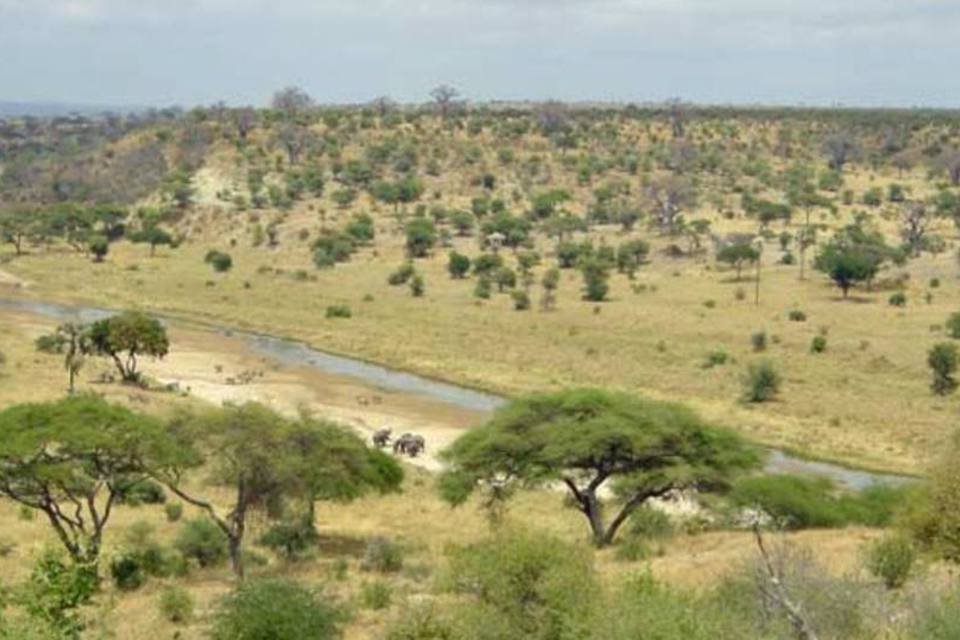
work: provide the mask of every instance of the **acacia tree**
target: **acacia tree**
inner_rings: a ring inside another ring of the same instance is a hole
[[[737,281],[741,281],[742,268],[745,263],[755,263],[760,257],[760,252],[753,243],[753,236],[747,235],[740,235],[732,238],[717,250],[716,257],[717,261],[730,265],[736,269],[736,277]]]
[[[387,491],[397,488],[402,480],[402,471],[394,460],[381,452],[370,449],[355,435],[339,426],[314,420],[306,416],[295,422],[283,418],[265,406],[255,403],[229,405],[202,415],[182,414],[170,422],[169,433],[182,446],[177,460],[153,470],[154,477],[185,501],[203,510],[227,537],[232,568],[239,579],[244,577],[243,548],[248,514],[259,510],[269,517],[280,517],[291,501],[301,498],[307,505],[312,525],[314,500],[351,500],[372,489]],[[230,506],[223,510],[184,481],[187,472],[201,467],[209,470],[211,484],[231,490]]]
[[[68,374],[68,390],[70,394],[74,393],[76,377],[85,363],[86,357],[91,351],[91,347],[88,327],[78,323],[66,323],[59,326],[53,334],[42,336],[36,340],[37,351],[54,354],[62,354],[64,358],[64,367]]]
[[[43,513],[73,561],[94,564],[99,556],[103,534],[112,514],[112,508],[120,496],[132,486],[147,479],[147,467],[158,463],[170,449],[163,426],[155,420],[107,402],[94,395],[77,395],[53,403],[16,405],[0,412],[0,494],[25,506]]]
[[[144,355],[159,358],[166,356],[169,350],[169,340],[165,328],[160,321],[141,312],[129,311],[93,323],[88,331],[90,352],[98,355],[112,358],[124,382],[138,382],[141,377],[137,369],[139,355]]]
[[[595,545],[609,546],[628,517],[647,501],[679,489],[693,488],[707,490],[723,488],[737,472],[756,466],[759,458],[735,434],[707,425],[696,414],[681,405],[654,401],[604,390],[584,389],[522,397],[501,408],[488,423],[461,436],[442,456],[449,466],[440,481],[441,494],[453,505],[461,505],[478,487],[485,487],[496,502],[506,498],[518,487],[534,487],[560,482],[567,488],[578,510],[587,518]],[[612,520],[606,521],[602,491],[609,482],[617,498],[617,510]]]
[[[857,226],[849,226],[836,234],[815,259],[815,267],[830,277],[842,291],[844,298],[848,297],[849,290],[856,284],[862,282],[869,283],[873,280],[883,264],[888,258],[895,257],[879,232],[869,233]]]

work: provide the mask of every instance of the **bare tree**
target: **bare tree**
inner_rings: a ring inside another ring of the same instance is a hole
[[[446,84],[442,84],[433,89],[430,94],[435,106],[441,117],[445,119],[453,112],[457,105],[457,99],[460,95],[459,91],[455,88]]]
[[[308,93],[299,87],[291,86],[278,91],[273,95],[272,102],[272,108],[280,112],[287,118],[297,118],[313,106],[314,102]]]
[[[276,134],[276,140],[284,149],[288,156],[289,163],[292,165],[298,164],[303,153],[308,147],[311,141],[311,135],[308,128],[291,123],[286,123],[279,128]]]
[[[850,161],[855,158],[859,151],[859,147],[855,139],[849,132],[841,131],[827,137],[823,144],[823,148],[826,155],[830,168],[836,171],[842,171],[845,165]]]
[[[681,176],[669,175],[653,181],[647,189],[647,196],[653,209],[652,216],[653,220],[662,230],[672,234],[680,229],[681,215],[684,209],[693,205],[696,198],[695,190],[689,180]]]
[[[668,107],[669,115],[673,136],[676,139],[683,138],[685,134],[685,125],[687,117],[686,109],[684,104],[679,98],[675,98],[668,101]]]
[[[388,96],[380,96],[372,100],[370,105],[380,118],[383,118],[397,108],[394,100]]]
[[[944,151],[939,160],[939,164],[947,171],[951,183],[955,186],[960,185],[960,149],[955,148],[950,150]]]
[[[908,201],[902,206],[900,219],[901,225],[901,236],[913,255],[919,256],[931,221],[925,203],[918,201]]]
[[[566,104],[557,100],[550,100],[538,105],[535,112],[538,123],[541,129],[545,135],[549,136],[567,129],[569,125],[569,116],[568,109]]]
[[[757,586],[763,601],[782,609],[794,630],[799,640],[818,640],[818,636],[800,603],[791,596],[785,577],[785,572],[780,563],[775,562],[765,545],[759,525],[754,525],[754,532],[760,558],[760,566],[757,577]]]
[[[256,111],[251,107],[243,107],[235,111],[233,119],[239,141],[244,142],[246,141],[249,133],[255,126],[257,119]]]

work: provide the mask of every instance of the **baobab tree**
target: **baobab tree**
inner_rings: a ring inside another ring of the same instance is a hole
[[[842,131],[834,134],[825,139],[823,146],[830,168],[836,171],[841,172],[846,164],[850,161],[854,159],[859,150],[858,144],[854,138],[849,132]]]
[[[647,189],[647,196],[652,208],[652,216],[653,220],[661,230],[671,234],[675,233],[680,229],[681,216],[683,211],[694,204],[696,196],[692,183],[686,178],[675,175],[669,175],[653,181]]]
[[[446,84],[442,84],[433,89],[430,93],[431,98],[432,98],[436,109],[442,118],[445,119],[453,112],[457,104],[457,99],[460,95],[459,91],[455,88]]]

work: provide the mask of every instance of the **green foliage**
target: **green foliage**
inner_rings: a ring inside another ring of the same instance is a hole
[[[341,610],[330,603],[330,599],[323,594],[286,580],[261,579],[242,583],[229,595],[222,599],[214,616],[211,638],[215,640],[330,640],[341,636],[340,628],[345,618]]]
[[[206,263],[211,265],[214,270],[219,273],[224,273],[230,270],[233,265],[232,257],[227,253],[216,250],[211,250],[206,255],[204,259]]]
[[[741,278],[742,268],[745,263],[754,263],[759,259],[760,255],[758,248],[754,246],[752,238],[745,238],[743,239],[738,239],[723,246],[719,249],[716,255],[717,260],[736,268],[737,277],[738,282]]]
[[[584,282],[584,299],[590,301],[599,302],[605,300],[609,289],[608,278],[609,280],[609,269],[607,264],[603,261],[597,258],[591,258],[582,262],[580,267]]]
[[[843,296],[847,297],[850,288],[858,283],[872,281],[885,261],[896,257],[893,251],[886,244],[882,235],[878,232],[867,232],[857,226],[850,226],[838,232],[830,242],[826,244],[815,260],[815,267],[830,277],[843,292]]]
[[[146,582],[146,576],[141,566],[137,557],[130,555],[124,554],[116,557],[111,561],[110,568],[110,573],[117,588],[123,591],[133,591],[140,588]]]
[[[896,589],[902,587],[907,581],[914,570],[916,561],[916,551],[912,541],[901,535],[889,535],[868,545],[865,553],[864,564],[870,573],[881,580],[888,589]]]
[[[373,610],[382,610],[389,607],[392,599],[393,594],[391,586],[387,583],[383,581],[366,582],[361,588],[361,600],[365,608]]]
[[[826,351],[827,345],[827,340],[826,336],[820,335],[816,335],[811,341],[810,352],[816,354],[822,353]]]
[[[927,362],[933,374],[933,381],[930,387],[936,395],[947,395],[953,392],[957,386],[957,382],[954,377],[958,366],[958,351],[957,346],[951,343],[938,343],[932,347],[928,354]]]
[[[396,573],[403,567],[404,553],[402,547],[389,539],[377,536],[370,539],[367,543],[360,564],[361,570],[383,573]]]
[[[724,350],[717,350],[709,352],[703,366],[705,368],[711,368],[724,365],[728,362],[729,356]]]
[[[361,213],[352,215],[351,220],[344,229],[344,233],[352,239],[357,244],[369,244],[375,239],[375,227],[373,219],[369,214]]]
[[[350,318],[352,315],[349,305],[344,304],[328,305],[325,311],[325,317],[330,319],[341,318]]]
[[[589,636],[592,611],[598,599],[598,582],[592,566],[590,554],[549,535],[520,532],[503,532],[495,537],[473,545],[453,549],[450,553],[448,588],[469,600],[457,611],[462,634],[454,637],[521,638],[532,640],[575,640]]]
[[[894,293],[889,297],[888,302],[891,306],[902,307],[906,306],[907,300],[905,293],[900,291]]]
[[[422,297],[425,292],[425,281],[422,275],[418,274],[414,274],[410,281],[410,285],[411,295],[414,297]]]
[[[173,503],[169,503],[164,506],[164,510],[166,517],[169,522],[176,522],[181,519],[183,512],[183,504],[179,502],[175,502]]]
[[[98,587],[97,568],[95,564],[73,562],[64,559],[57,553],[46,551],[37,558],[28,580],[21,588],[17,596],[18,603],[22,605],[28,616],[56,632],[55,638],[79,639],[86,625],[80,614],[80,608],[91,601]]]
[[[109,241],[105,236],[101,235],[97,235],[90,238],[87,246],[89,251],[94,257],[95,262],[102,262],[104,258],[108,253],[110,248]]]
[[[319,536],[313,524],[305,517],[273,524],[259,539],[259,543],[279,553],[289,561],[295,560],[319,542]]]
[[[158,603],[159,611],[163,618],[172,623],[177,624],[186,624],[192,620],[194,613],[195,605],[194,600],[190,593],[183,588],[175,585],[165,587],[161,592]]]
[[[474,290],[475,297],[483,299],[488,299],[491,297],[493,284],[490,278],[482,274],[477,280]]]
[[[161,504],[165,502],[166,496],[162,486],[157,483],[150,480],[141,480],[141,481],[121,487],[115,496],[118,503],[125,504],[129,506],[137,506],[147,504]]]
[[[882,485],[876,485],[857,492],[843,492],[838,490],[829,479],[782,474],[750,477],[739,481],[730,493],[729,498],[735,506],[758,508],[775,519],[778,526],[788,529],[801,529],[822,527],[837,528],[853,524],[877,527],[888,525],[899,507],[908,494],[908,489]]]
[[[520,290],[515,290],[511,292],[511,297],[513,301],[515,310],[520,311],[528,310],[530,308],[531,304],[530,298],[526,291]]]
[[[140,312],[129,311],[93,323],[89,328],[88,334],[92,351],[96,354],[112,358],[124,381],[133,382],[139,381],[140,376],[137,370],[137,358],[144,355],[159,358],[166,356],[170,345],[166,330],[161,322]]]
[[[228,558],[228,547],[227,538],[223,531],[213,522],[205,518],[198,518],[187,521],[181,528],[174,541],[174,547],[186,558],[195,561],[202,568],[220,566]]]
[[[406,261],[388,276],[388,284],[392,286],[399,286],[408,282],[411,277],[415,274],[415,269],[412,263]]]
[[[406,247],[408,254],[411,258],[421,258],[426,257],[434,246],[437,240],[437,233],[435,225],[432,220],[425,218],[415,218],[407,224],[405,229],[406,239]]]
[[[772,362],[764,361],[750,364],[743,379],[744,393],[744,398],[747,402],[760,403],[774,399],[779,392],[782,379]]]
[[[496,480],[493,499],[507,497],[515,485],[540,485],[570,477],[573,470],[586,482],[568,484],[568,489],[590,524],[597,545],[610,544],[627,517],[649,499],[677,488],[698,487],[705,490],[724,486],[738,471],[756,464],[755,454],[731,433],[708,425],[686,407],[594,389],[580,389],[547,394],[536,394],[517,399],[497,411],[489,422],[462,435],[442,456],[449,466],[439,481],[442,496],[453,504],[461,504],[481,485]],[[621,510],[608,525],[602,521],[596,494],[609,479],[623,501]]]
[[[955,312],[949,316],[945,324],[949,337],[960,340],[960,312]]]
[[[764,352],[767,348],[768,339],[766,331],[759,331],[751,334],[750,341],[754,352]]]
[[[321,269],[333,267],[338,263],[347,262],[355,251],[355,242],[352,237],[344,233],[326,230],[313,242],[313,261],[317,268]]]
[[[503,266],[503,259],[501,255],[493,253],[488,253],[479,255],[474,261],[474,273],[478,275],[485,275],[489,276],[493,274]]]
[[[463,278],[469,273],[471,266],[471,261],[469,257],[456,251],[451,251],[449,254],[448,264],[447,268],[452,278],[459,279]]]

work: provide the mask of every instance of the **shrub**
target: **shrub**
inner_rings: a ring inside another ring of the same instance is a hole
[[[111,576],[117,588],[124,591],[132,591],[140,588],[146,580],[146,576],[139,559],[136,555],[130,554],[123,554],[111,560],[110,569]]]
[[[350,307],[345,304],[339,304],[335,305],[326,306],[325,318],[334,319],[338,318],[343,319],[352,317],[352,313]]]
[[[788,317],[789,320],[795,322],[805,322],[807,319],[807,315],[803,311],[798,309],[794,309],[789,312]]]
[[[520,532],[500,532],[493,538],[473,545],[453,549],[450,553],[449,589],[468,598],[458,613],[458,621],[466,627],[457,637],[523,638],[533,640],[571,639],[588,637],[593,608],[599,588],[591,563],[591,554],[548,535]]]
[[[403,550],[399,545],[385,538],[377,536],[370,539],[366,545],[363,557],[360,563],[360,568],[365,571],[384,573],[395,573],[403,567]]]
[[[503,258],[498,254],[482,254],[475,259],[473,264],[474,272],[479,275],[483,274],[490,275],[494,273],[503,266]]]
[[[744,378],[745,398],[748,402],[759,403],[771,400],[778,394],[781,384],[781,376],[771,362],[765,361],[763,362],[750,364]]]
[[[901,292],[896,292],[889,297],[888,302],[891,306],[902,307],[906,305],[907,299],[905,293]]]
[[[382,581],[374,581],[376,582],[366,583],[361,587],[361,599],[364,607],[373,610],[382,610],[388,608],[392,599],[392,590],[389,584]]]
[[[118,496],[119,503],[131,506],[137,506],[145,504],[161,504],[165,502],[166,496],[162,486],[155,482],[150,480],[142,480],[131,485],[124,487],[120,492]]]
[[[448,265],[448,271],[454,279],[464,278],[471,268],[471,261],[469,257],[456,251],[451,251],[449,254]]]
[[[933,380],[931,387],[934,393],[938,395],[946,395],[953,392],[957,388],[957,383],[953,376],[957,369],[958,363],[958,350],[955,344],[947,343],[938,343],[928,352],[928,364],[933,373]]]
[[[206,263],[211,265],[214,270],[219,273],[223,273],[229,271],[233,265],[232,257],[227,253],[215,250],[211,250],[206,255],[204,259]]]
[[[410,281],[410,285],[411,295],[414,297],[422,297],[425,292],[425,282],[423,278],[420,274],[415,274]]]
[[[515,310],[519,311],[528,310],[531,305],[530,297],[525,291],[519,290],[514,290],[511,294],[513,301]]]
[[[319,537],[313,525],[306,518],[294,521],[278,523],[270,527],[259,539],[259,543],[281,554],[288,560],[295,560],[311,547],[317,544]]]
[[[388,276],[388,284],[392,286],[398,286],[407,283],[410,278],[414,275],[415,271],[414,267],[412,263],[406,262],[399,267]]]
[[[765,331],[760,331],[752,333],[750,339],[752,348],[756,352],[766,351],[768,339]]]
[[[822,335],[816,335],[812,340],[810,349],[811,353],[817,354],[822,353],[826,350],[827,344],[827,338]]]
[[[169,503],[165,505],[164,510],[166,517],[169,522],[176,522],[181,519],[183,512],[183,504],[178,502],[174,503]]]
[[[457,635],[453,621],[440,613],[433,606],[419,605],[405,610],[402,616],[393,622],[387,630],[385,640],[458,640],[461,636]]]
[[[954,339],[960,339],[960,312],[955,312],[949,316],[945,324],[949,336]]]
[[[903,586],[913,571],[916,559],[916,551],[912,542],[907,538],[901,535],[890,535],[870,544],[867,548],[864,560],[867,570],[873,575],[882,580],[887,589],[895,589]]]
[[[483,275],[478,279],[474,289],[474,293],[475,297],[483,299],[490,299],[492,292],[492,282],[487,276]]]
[[[177,624],[183,624],[188,622],[192,619],[194,611],[194,601],[190,593],[181,587],[175,586],[168,586],[161,592],[158,604],[158,607],[163,618],[172,623]]]
[[[289,580],[251,580],[240,585],[229,595],[221,601],[215,614],[211,636],[215,640],[327,640],[340,637],[340,627],[344,619],[343,613],[321,594],[290,581]]]
[[[704,368],[711,368],[717,366],[721,366],[727,363],[729,359],[728,354],[724,351],[720,350],[716,350],[709,353],[704,364]]]
[[[202,567],[211,567],[216,566],[224,562],[228,556],[228,544],[226,536],[216,524],[205,518],[198,518],[186,522],[179,531],[173,545],[185,558],[195,560]]]

